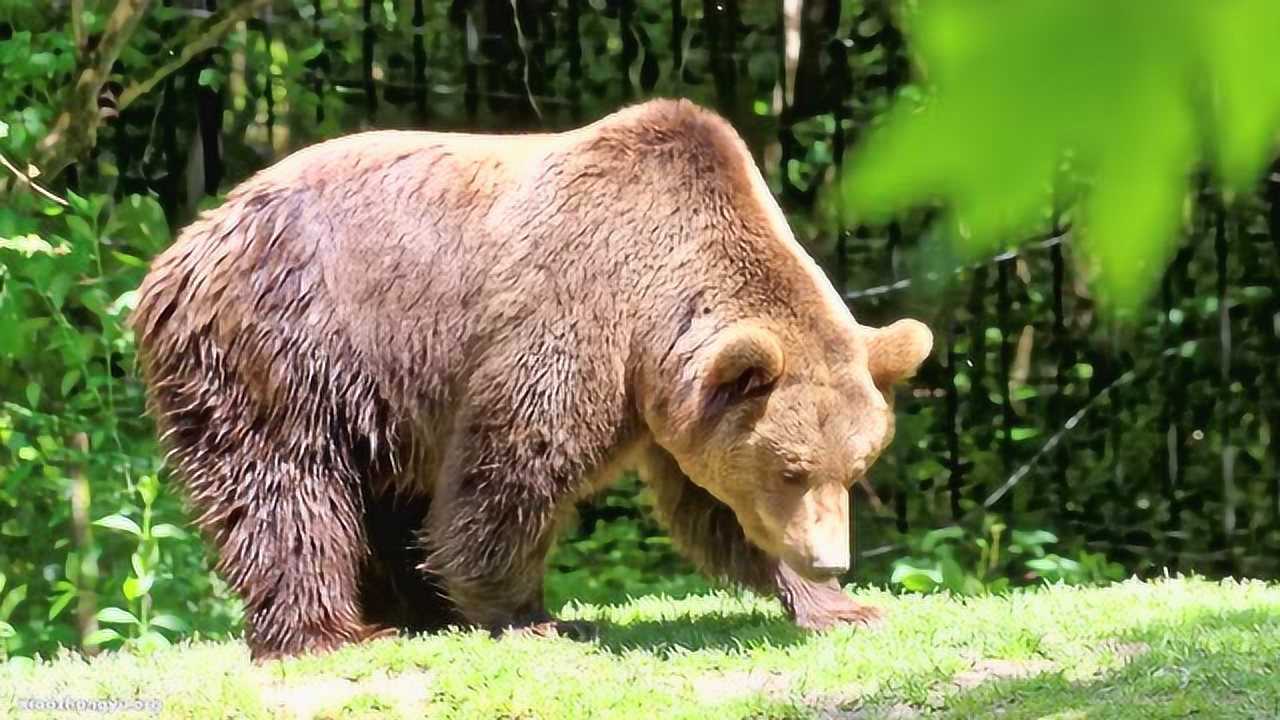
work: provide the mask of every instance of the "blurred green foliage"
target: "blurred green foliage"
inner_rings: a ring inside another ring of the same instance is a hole
[[[1019,0],[946,0],[909,4],[903,17],[919,71],[918,84],[905,90],[855,156],[844,182],[851,210],[879,221],[906,208],[940,201],[947,211],[936,228],[939,238],[969,256],[981,255],[1057,223],[1073,223],[1099,290],[1117,307],[1131,307],[1147,295],[1181,240],[1191,172],[1211,167],[1231,191],[1248,191],[1273,156],[1280,138],[1280,73],[1275,72],[1274,47],[1280,28],[1280,4],[1270,0],[1169,0],[1038,2]]]

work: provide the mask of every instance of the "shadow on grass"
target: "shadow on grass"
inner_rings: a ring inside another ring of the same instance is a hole
[[[767,647],[786,647],[804,643],[809,635],[787,619],[756,612],[724,614],[687,615],[666,619],[619,624],[603,619],[596,621],[597,641],[601,648],[617,654],[640,650],[650,652],[663,657],[688,651],[712,650],[731,651]]]
[[[963,690],[951,685],[935,711],[940,717],[1065,718],[1161,718],[1165,717],[1280,718],[1280,608],[1219,613],[1204,612],[1177,622],[1154,624],[1115,635],[1103,643],[1117,656],[1115,667],[1087,680],[1067,678],[1068,667],[1025,678],[991,680]],[[869,705],[891,706],[894,700],[891,690],[869,700]]]

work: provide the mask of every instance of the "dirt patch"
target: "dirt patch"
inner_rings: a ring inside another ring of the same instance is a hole
[[[762,694],[772,697],[784,696],[791,683],[791,678],[788,674],[753,670],[745,672],[728,672],[694,678],[692,684],[695,694],[701,699],[708,702],[718,702],[754,694]]]
[[[890,706],[857,706],[845,709],[837,705],[814,705],[815,718],[827,720],[912,720],[922,716],[921,710],[906,704],[897,704]]]
[[[1103,649],[1109,651],[1126,664],[1135,658],[1146,653],[1150,650],[1150,646],[1146,643],[1140,642],[1122,642],[1114,640],[1108,640],[1103,645]]]
[[[424,671],[392,675],[380,674],[356,681],[340,678],[311,678],[296,681],[276,680],[262,686],[262,697],[267,707],[275,713],[287,718],[310,719],[324,712],[337,710],[359,695],[371,695],[409,716],[421,713],[424,704],[430,697],[430,675]]]
[[[971,689],[986,682],[1009,679],[1020,679],[1034,676],[1055,668],[1054,663],[1042,660],[1011,660],[985,659],[977,661],[970,669],[958,673],[951,679],[951,683],[963,690]]]
[[[758,671],[738,671],[700,677],[692,680],[693,689],[700,699],[707,702],[720,702],[758,693],[776,699],[787,698],[794,678],[789,673]],[[906,704],[897,704],[889,707],[864,705],[855,695],[830,694],[815,694],[796,699],[799,704],[811,710],[814,718],[822,720],[905,720],[920,717],[920,711]]]
[[[728,672],[694,678],[692,682],[694,691],[703,701],[718,702],[755,694],[776,698],[786,697],[792,685],[792,676],[785,673],[758,671]],[[887,718],[893,720],[904,720],[921,717],[921,710],[910,705],[874,706],[862,705],[856,697],[814,696],[801,699],[802,703],[812,709],[816,717],[825,720],[869,720],[873,718]],[[949,684],[951,689],[969,690],[987,682],[1031,677],[1056,669],[1056,664],[1045,660],[1023,660],[979,659],[968,668],[954,675]],[[930,704],[940,707],[945,704],[945,686],[936,689]]]

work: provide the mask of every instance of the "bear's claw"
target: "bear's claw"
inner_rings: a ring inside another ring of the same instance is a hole
[[[494,635],[530,636],[552,638],[560,637],[583,642],[588,642],[594,640],[598,637],[598,632],[594,623],[583,621],[566,621],[550,619],[517,626],[509,626],[501,629]]]
[[[371,625],[363,628],[358,637],[358,641],[362,642],[390,637],[396,637],[400,635],[399,629],[392,626]]]

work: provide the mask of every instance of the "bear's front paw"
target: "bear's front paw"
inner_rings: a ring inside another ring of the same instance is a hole
[[[835,626],[851,624],[863,626],[878,624],[884,614],[876,607],[860,604],[847,595],[836,580],[816,581],[803,577],[786,564],[779,564],[776,576],[778,596],[784,607],[797,625],[808,630],[824,630]]]
[[[841,592],[838,598],[832,596],[823,598],[821,603],[809,607],[797,608],[795,619],[797,625],[807,630],[818,631],[826,630],[839,625],[850,624],[864,626],[879,625],[883,619],[883,611],[873,606],[859,604]]]

